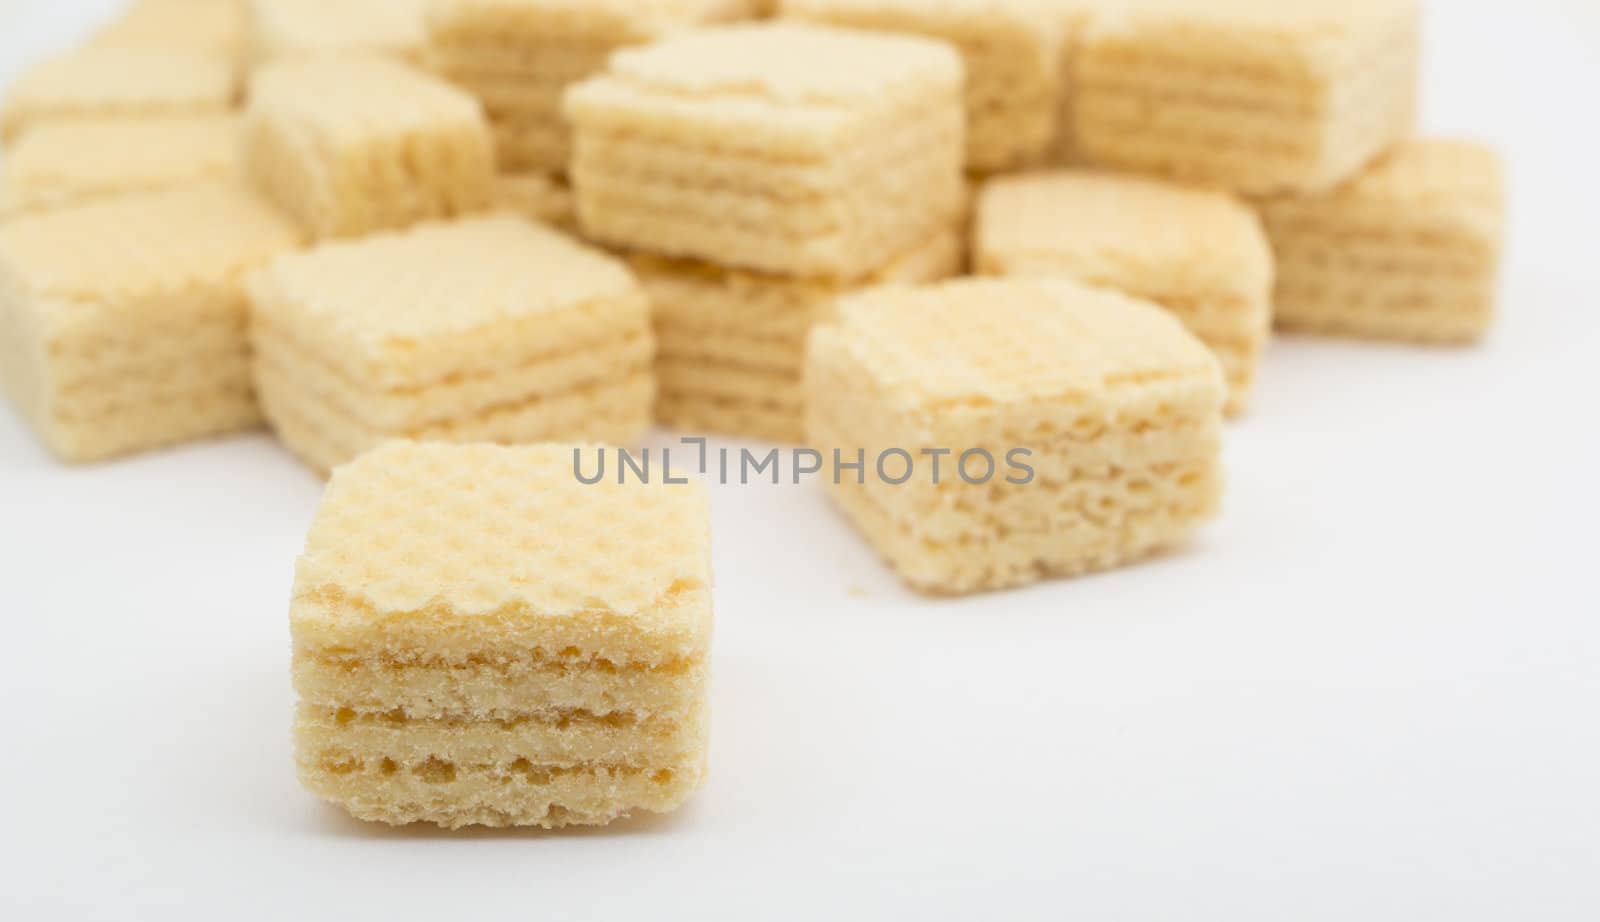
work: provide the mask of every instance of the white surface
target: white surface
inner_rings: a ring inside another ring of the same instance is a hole
[[[1600,83],[1593,35],[1547,6],[1435,2],[1429,26],[1427,127],[1488,137],[1507,150],[1515,179],[1514,222],[1502,326],[1482,349],[1456,352],[1284,340],[1271,351],[1256,412],[1230,429],[1228,513],[1183,555],[1113,574],[962,601],[930,602],[905,593],[811,487],[725,487],[714,494],[718,596],[711,780],[682,814],[573,834],[446,834],[364,827],[298,790],[291,768],[286,590],[320,484],[261,435],[74,471],[48,461],[9,412],[0,411],[0,578],[7,636],[0,648],[0,694],[7,703],[0,773],[0,917],[211,917],[220,906],[241,917],[532,918],[976,917],[1226,920],[1592,920],[1600,917],[1600,595],[1593,572],[1600,504],[1597,140],[1587,98]],[[68,3],[13,19],[6,43],[31,47],[71,35]]]

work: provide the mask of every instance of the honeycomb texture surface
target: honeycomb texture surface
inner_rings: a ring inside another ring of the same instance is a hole
[[[805,373],[807,436],[824,455],[865,462],[865,471],[827,484],[841,508],[910,585],[927,593],[950,594],[996,589],[1128,563],[1176,544],[1216,511],[1221,494],[1220,433],[1224,386],[1217,360],[1176,319],[1156,305],[1066,279],[964,279],[931,286],[877,288],[839,301],[837,320],[813,330]],[[897,449],[915,463],[906,471],[905,460],[884,462]]]
[[[986,275],[1064,275],[1098,286],[1110,287],[1166,307],[1217,354],[1229,382],[1228,413],[1237,414],[1247,406],[1271,324],[1273,275],[1272,251],[1254,210],[1228,194],[1159,181],[1088,170],[1058,170],[997,177],[986,184],[980,196],[973,243],[975,270]]]
[[[649,374],[653,348],[646,298],[626,265],[547,226],[502,213],[431,224],[352,241],[333,241],[276,262],[250,279],[256,380],[266,414],[287,445],[314,468],[324,472],[389,438],[507,442],[588,439],[630,442],[647,427],[654,386]]]
[[[575,453],[587,455],[585,472],[603,448],[554,444],[520,447],[390,442],[334,472],[297,567],[291,607],[295,686],[301,699],[294,733],[300,778],[309,789],[361,818],[391,823],[432,822],[444,827],[601,824],[634,811],[671,811],[690,795],[703,775],[709,725],[706,686],[712,616],[708,508],[698,485],[603,478],[590,485],[578,480]]]

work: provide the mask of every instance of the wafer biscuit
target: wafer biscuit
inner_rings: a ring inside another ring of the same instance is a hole
[[[206,115],[133,118],[121,117],[49,120],[24,131],[0,161],[0,217],[57,207],[115,194],[158,189],[191,180],[236,177],[238,169],[239,121],[234,115]]]
[[[571,167],[581,225],[587,235],[616,246],[772,273],[849,279],[862,278],[958,218],[963,202],[962,63],[951,47],[928,39],[785,23],[735,25],[698,30],[614,55],[607,73],[572,88],[565,103],[577,140]]]
[[[915,34],[950,42],[961,51],[966,70],[965,99],[967,122],[966,167],[975,172],[994,172],[1037,162],[1055,139],[1064,90],[1062,65],[1069,17],[1045,0],[944,0],[932,4],[915,0],[783,0],[779,8],[783,17],[850,27]]]
[[[7,93],[0,111],[0,139],[9,142],[27,125],[53,118],[95,116],[216,114],[230,109],[236,100],[239,85],[234,61],[226,55],[211,52],[135,47],[91,47],[45,59],[24,71]]]
[[[318,238],[352,236],[401,227],[421,220],[454,216],[485,208],[492,201],[494,168],[492,142],[480,105],[468,95],[402,63],[374,55],[290,59],[274,63],[256,73],[245,118],[244,165],[253,182]]]
[[[243,45],[243,12],[241,4],[232,0],[221,2],[198,2],[194,0],[135,0],[122,14],[93,36],[91,44],[99,46],[162,49],[208,52],[222,55],[233,61],[238,61]]]
[[[565,171],[570,152],[570,133],[560,111],[561,94],[573,83],[603,70],[611,52],[623,46],[647,43],[679,29],[745,17],[755,12],[751,0],[592,0],[578,4],[570,0],[455,0],[435,5],[430,11],[427,61],[433,70],[480,98],[493,124],[499,162],[507,170],[554,172]]]
[[[421,64],[426,41],[425,12],[431,0],[247,0],[249,57],[257,65],[283,57],[366,52],[389,54]]]
[[[1273,263],[1267,240],[1254,211],[1226,193],[1181,186],[1161,181],[1086,170],[1061,170],[997,177],[986,184],[980,196],[973,248],[976,270],[987,275],[1066,275],[1097,286],[1110,287],[1166,307],[1218,355],[1229,383],[1228,413],[1241,413],[1248,403],[1259,360],[1271,324]]]
[[[625,265],[548,228],[508,214],[418,226],[410,231],[324,245],[275,263],[251,280],[255,374],[265,414],[288,446],[313,467],[323,472],[390,438],[517,443],[581,438],[629,443],[647,428],[654,385],[649,373],[653,352],[646,298]]]
[[[1309,0],[1288,4],[1275,0],[1144,0],[1095,17],[1074,64],[1076,139],[1085,155],[1096,164],[1218,184],[1252,194],[1318,191],[1335,185],[1410,132],[1414,123],[1420,22],[1416,0]]]
[[[1217,361],[1176,319],[1154,305],[1067,279],[968,279],[919,288],[886,286],[841,300],[836,321],[813,330],[805,373],[807,438],[825,456],[863,464],[853,472],[835,466],[829,489],[841,507],[909,584],[928,593],[959,593],[999,588],[1124,564],[1179,542],[1217,507],[1221,485],[1219,457],[1223,383]]]
[[[98,460],[254,426],[260,422],[250,382],[242,274],[299,243],[294,227],[244,189],[226,183],[202,182],[156,192],[131,194],[21,217],[0,226],[0,377],[9,395],[49,449],[64,460],[78,462]]]
[[[855,284],[726,269],[706,263],[635,254],[631,263],[650,298],[657,346],[657,420],[686,431],[727,433],[796,443],[803,440],[801,376],[807,333],[815,323],[830,318],[833,305],[840,295],[877,283],[934,281],[954,274],[961,268],[962,244],[960,233],[947,228]]]
[[[498,207],[568,231],[577,231],[575,204],[571,188],[562,175],[536,172],[501,173],[496,179],[495,202]]]
[[[290,616],[296,689],[301,699],[295,729],[297,767],[304,786],[361,818],[395,824],[429,821],[445,827],[602,824],[633,811],[670,812],[694,791],[704,773],[708,732],[706,682],[712,623],[709,520],[704,493],[697,485],[603,479],[588,485],[575,478],[576,450],[595,463],[597,449],[554,445],[512,448],[398,442],[381,447],[334,473],[297,566]]]
[[[1289,330],[1422,342],[1457,343],[1480,339],[1494,319],[1506,197],[1501,163],[1495,151],[1473,142],[1419,138],[1402,144],[1355,178],[1321,196],[1267,198],[1259,203],[1279,266],[1275,302],[1276,324]]]

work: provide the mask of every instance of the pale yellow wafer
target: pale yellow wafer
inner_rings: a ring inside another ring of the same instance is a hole
[[[1502,163],[1494,150],[1472,142],[1418,138],[1402,144],[1358,176],[1323,196],[1265,198],[1259,204],[1279,263],[1275,296],[1276,324],[1285,329],[1383,339],[1452,343],[1477,340],[1491,327],[1495,310],[1504,225],[1505,194]]]
[[[1153,304],[1065,279],[963,280],[922,287],[885,286],[840,301],[837,321],[812,332],[805,377],[808,440],[830,461],[825,481],[844,509],[910,585],[928,592],[957,593],[999,588],[1121,564],[1177,543],[1216,510],[1221,484],[1219,433],[1224,384],[1215,358],[1177,320]],[[853,471],[837,467],[837,459],[863,466]]]
[[[305,697],[296,719],[296,760],[304,785],[361,818],[396,823],[560,826],[605,823],[634,810],[669,811],[693,792],[704,770],[708,727],[705,679],[711,624],[709,522],[704,492],[688,484],[578,480],[573,452],[585,452],[592,470],[598,448],[560,445],[511,448],[394,442],[335,472],[296,570],[290,617],[297,687]]]
[[[1153,301],[1173,312],[1193,333],[1223,356],[1230,383],[1228,412],[1242,412],[1251,395],[1248,388],[1270,328],[1273,261],[1267,240],[1254,211],[1225,193],[1091,170],[1061,170],[997,177],[986,184],[980,196],[974,231],[973,258],[977,272],[990,275],[1063,275]]]
[[[434,224],[358,240],[331,242],[276,263],[252,279],[253,329],[258,387],[269,419],[292,450],[323,471],[390,437],[509,442],[583,438],[630,440],[647,427],[654,390],[648,373],[654,353],[646,297],[624,264],[547,227],[507,213]]]
[[[244,166],[252,180],[317,238],[352,236],[405,226],[426,219],[455,216],[486,208],[492,200],[494,169],[492,141],[481,107],[473,98],[439,80],[396,61],[377,56],[355,55],[288,59],[272,63],[255,74],[245,119]]]
[[[249,377],[243,274],[300,242],[292,225],[248,191],[229,183],[201,182],[156,192],[128,194],[23,217],[0,225],[0,381],[47,447],[66,461],[93,461],[245,428],[259,423]]]
[[[29,67],[8,89],[0,109],[0,139],[10,141],[27,125],[54,118],[125,115],[173,115],[221,113],[233,107],[239,92],[235,62],[227,55],[212,52],[140,47],[96,46],[48,58]]]
[[[494,125],[497,153],[503,170],[558,172],[566,170],[570,147],[569,130],[558,108],[561,95],[570,84],[603,70],[608,57],[617,48],[649,42],[672,32],[702,24],[744,18],[755,12],[752,0],[455,0],[433,4],[429,9],[427,63],[434,71],[481,99]]]
[[[1054,139],[1065,90],[1062,67],[1069,18],[1045,0],[942,0],[933,4],[916,0],[782,0],[779,14],[788,18],[860,28],[923,35],[952,43],[961,50],[966,65],[967,169],[982,172],[1010,169],[1040,160]]]
[[[1419,33],[1417,0],[1219,0],[1144,0],[1095,16],[1075,57],[1073,76],[1076,143],[1091,163],[1214,183],[1252,194],[1318,191],[1340,182],[1411,131],[1415,116]]]
[[[119,193],[151,191],[190,180],[235,177],[238,171],[240,134],[238,117],[228,114],[212,115],[52,119],[24,131],[0,161],[0,217],[59,207]]]
[[[432,0],[246,0],[249,56],[255,65],[283,57],[360,52],[386,53],[420,64],[426,40],[424,13]]]
[[[90,43],[96,46],[163,49],[209,52],[237,60],[243,47],[244,21],[242,5],[234,0],[218,2],[198,2],[194,0],[134,0],[117,18],[93,36]]]
[[[859,280],[958,218],[964,200],[961,173],[963,154],[962,63],[952,48],[926,38],[785,23],[717,27],[679,35],[645,48],[623,50],[613,57],[607,72],[568,91],[565,107],[577,137],[571,168],[584,233],[615,246],[779,274]]]

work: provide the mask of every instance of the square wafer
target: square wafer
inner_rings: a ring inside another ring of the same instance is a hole
[[[630,443],[647,428],[654,385],[649,371],[653,350],[646,297],[625,265],[560,233],[512,215],[501,214],[419,226],[407,231],[327,244],[277,261],[251,279],[255,376],[265,414],[287,446],[314,468],[324,472],[391,438],[518,443],[572,439]]]
[[[1001,171],[1039,162],[1055,138],[1065,90],[1062,67],[1070,18],[1046,0],[945,0],[932,4],[915,0],[782,0],[779,13],[786,18],[851,27],[922,35],[951,43],[960,50],[966,67],[967,169],[982,173]]]
[[[1228,413],[1242,412],[1251,396],[1261,353],[1271,327],[1273,264],[1269,243],[1253,210],[1227,193],[1178,185],[1163,181],[1088,170],[1060,170],[995,177],[986,184],[980,196],[973,248],[976,271],[989,275],[1066,275],[1097,286],[1110,287],[1166,307],[1218,355],[1229,383]]]
[[[353,236],[402,227],[422,220],[450,217],[486,208],[492,200],[494,171],[492,143],[480,105],[472,97],[416,69],[380,56],[353,55],[288,59],[268,65],[254,76],[244,126],[244,168],[255,184],[318,238]]]
[[[266,203],[231,183],[201,182],[160,191],[123,195],[0,223],[0,376],[10,397],[50,450],[68,462],[93,461],[255,426],[260,420],[250,381],[243,273],[298,245],[296,229]]]
[[[494,200],[497,207],[572,232],[578,231],[574,198],[570,185],[562,174],[535,172],[511,172],[497,175]]]
[[[230,114],[189,116],[113,117],[48,120],[24,131],[0,161],[0,217],[58,207],[108,195],[156,189],[198,179],[237,178],[240,137],[239,118]]]
[[[565,98],[577,140],[571,170],[584,233],[610,245],[771,273],[849,279],[863,277],[959,218],[964,199],[961,167],[964,153],[961,57],[949,46],[926,38],[786,23],[711,27],[614,54],[606,73],[574,87]]]
[[[577,480],[580,452],[586,471],[602,448],[561,445],[505,448],[397,442],[382,446],[334,473],[297,566],[290,612],[294,683],[300,699],[295,726],[297,767],[304,786],[362,819],[398,824],[429,821],[445,827],[602,824],[634,811],[670,812],[693,792],[704,775],[708,724],[706,684],[712,623],[708,509],[702,488],[688,484]]]
[[[119,16],[93,36],[91,44],[104,47],[163,49],[206,52],[221,55],[236,63],[240,60],[243,45],[244,19],[242,5],[234,0],[208,2],[193,0],[135,0]]]
[[[860,281],[848,284],[828,280],[796,278],[722,268],[706,263],[637,255],[630,261],[649,296],[656,339],[657,421],[686,431],[722,433],[789,442],[803,442],[803,392],[801,381],[807,334],[814,324],[830,319],[837,298],[875,284],[929,282],[959,272],[963,251],[960,233],[947,228]]]
[[[570,155],[570,133],[560,111],[561,95],[570,84],[603,70],[610,53],[620,47],[647,43],[678,30],[703,24],[743,18],[755,12],[751,0],[585,0],[447,0],[430,9],[428,62],[436,72],[480,98],[493,124],[500,165],[512,171],[564,172]]]
[[[278,58],[328,54],[369,53],[389,54],[420,65],[426,41],[425,14],[431,0],[247,0],[248,47],[251,60],[257,66]]]
[[[1321,196],[1267,198],[1259,203],[1279,266],[1275,302],[1276,324],[1288,330],[1418,342],[1464,343],[1485,335],[1494,318],[1505,216],[1503,165],[1494,150],[1473,142],[1441,139],[1416,139],[1401,144],[1356,177]]]
[[[1318,191],[1334,186],[1412,131],[1415,114],[1420,16],[1416,0],[1142,0],[1095,16],[1074,63],[1076,142],[1094,164],[1222,185],[1249,194]]]
[[[926,287],[884,286],[840,301],[836,320],[812,332],[805,374],[807,438],[831,462],[829,490],[843,510],[911,586],[930,593],[967,593],[1118,566],[1178,543],[1217,509],[1221,489],[1220,436],[1224,385],[1216,359],[1173,316],[1153,304],[1067,279],[964,279]]]
[[[234,107],[239,88],[235,63],[228,55],[212,52],[136,47],[91,47],[48,58],[26,69],[10,88],[0,109],[0,140],[11,141],[27,125],[50,119],[69,117],[218,114]]]

